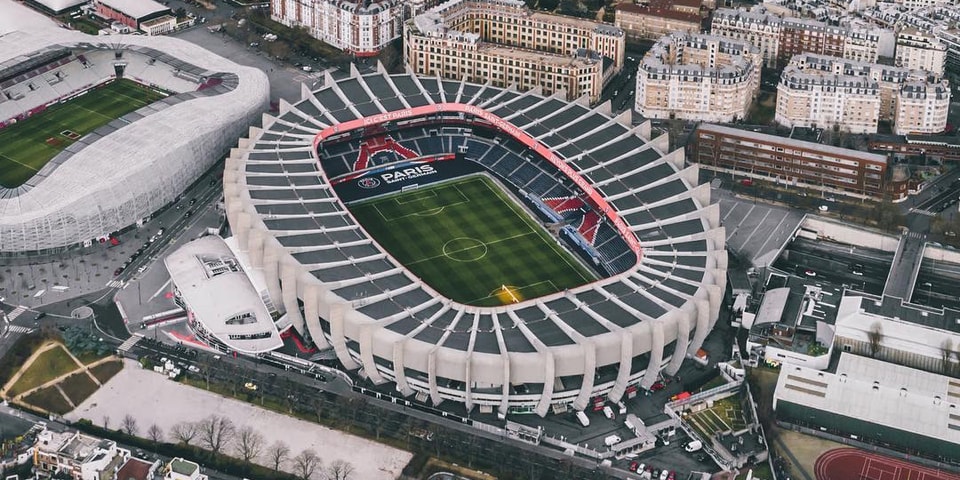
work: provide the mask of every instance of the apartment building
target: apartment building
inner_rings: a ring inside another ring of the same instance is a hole
[[[37,474],[42,478],[54,477],[75,480],[101,480],[101,472],[115,472],[130,458],[130,451],[119,448],[114,442],[84,435],[79,432],[56,432],[45,429],[38,434],[35,446],[34,463]]]
[[[327,43],[334,47],[357,56],[374,56],[392,41],[400,37],[404,18],[404,2],[400,0],[385,0],[358,3],[340,0],[270,0],[271,19],[289,27],[304,27],[309,31],[310,35]]]
[[[911,70],[924,70],[939,76],[944,74],[947,52],[947,47],[933,34],[921,31],[914,27],[908,27],[901,30],[896,36],[895,57],[895,66]]]
[[[730,122],[745,118],[749,108],[757,93],[762,59],[757,48],[744,41],[738,41],[710,35],[676,33],[664,37],[649,50],[638,67],[635,103],[637,110],[646,118],[677,118],[691,120],[715,122]]]
[[[451,0],[407,21],[404,28],[404,51],[406,64],[417,74],[483,83],[490,81],[493,85],[503,87],[514,85],[523,91],[540,87],[546,96],[563,90],[569,100],[586,96],[590,102],[598,101],[603,85],[623,66],[625,47],[624,31],[612,25],[532,11],[520,0]]]
[[[851,133],[877,133],[878,121],[892,121],[895,134],[942,132],[946,126],[946,113],[949,106],[950,92],[946,79],[921,72],[821,55],[804,54],[795,56],[784,70],[779,83],[775,121],[784,126],[808,126],[839,129]]]
[[[704,168],[736,175],[767,179],[785,185],[801,186],[829,191],[856,197],[879,199],[883,197],[887,181],[887,157],[883,155],[848,149],[705,123],[698,127],[691,142],[689,160],[699,163]]]
[[[711,34],[750,42],[760,50],[765,66],[773,68],[786,65],[793,56],[804,53],[812,53],[833,56],[856,61],[877,62],[880,39],[878,33],[865,29],[831,25],[813,19],[782,17],[768,13],[764,10],[746,11],[730,9],[718,9],[714,14],[711,23]]]
[[[772,68],[776,67],[778,56],[780,37],[780,16],[758,11],[748,11],[733,9],[718,9],[713,14],[710,33],[714,35],[742,41],[746,41],[757,47],[763,60],[764,66]]]
[[[649,40],[655,40],[671,33],[700,33],[702,26],[701,4],[700,0],[653,0],[645,3],[623,2],[617,4],[615,8],[615,25],[624,31],[628,41]]]

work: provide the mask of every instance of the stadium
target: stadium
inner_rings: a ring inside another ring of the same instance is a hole
[[[146,219],[171,202],[226,152],[268,106],[269,86],[264,72],[238,65],[197,46],[177,39],[139,36],[91,36],[62,28],[18,3],[0,3],[0,252],[5,254],[48,253],[79,245],[89,246]]]
[[[323,89],[303,92],[300,102],[281,102],[278,117],[268,116],[228,156],[224,178],[226,213],[239,250],[263,277],[271,299],[302,335],[322,348],[332,347],[342,365],[377,384],[394,384],[398,392],[437,404],[447,400],[503,415],[584,409],[597,394],[615,400],[653,384],[661,373],[675,373],[687,355],[696,352],[715,323],[726,282],[725,237],[707,185],[697,185],[697,166],[685,167],[682,149],[669,154],[666,134],[651,138],[650,121],[633,126],[629,113],[612,117],[607,103],[591,109],[585,100],[566,102],[562,92],[554,96],[407,74],[387,75],[381,68],[378,73],[335,79],[327,73]]]

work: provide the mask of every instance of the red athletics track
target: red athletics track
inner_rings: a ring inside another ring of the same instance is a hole
[[[815,473],[817,480],[960,480],[960,476],[932,468],[924,467],[903,461],[850,448],[839,448],[824,453],[815,461]]]

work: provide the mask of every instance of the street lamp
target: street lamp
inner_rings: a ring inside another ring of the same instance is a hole
[[[927,295],[926,302],[928,306],[931,305],[931,297],[932,283],[930,282],[924,282],[922,285],[927,287]]]

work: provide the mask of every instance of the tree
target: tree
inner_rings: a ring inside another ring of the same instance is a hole
[[[279,471],[280,467],[289,456],[290,450],[287,444],[281,441],[275,441],[267,450],[266,455],[273,465],[274,471]]]
[[[152,424],[147,431],[147,437],[156,444],[161,442],[164,437],[163,431],[157,424]]]
[[[110,419],[111,418],[107,415],[104,415],[102,419],[103,421],[103,428],[105,429],[109,429]]]
[[[250,463],[262,453],[264,439],[263,435],[258,432],[249,426],[243,426],[237,430],[236,439],[236,448],[237,452],[244,461]]]
[[[212,415],[199,422],[198,427],[198,434],[201,444],[215,455],[220,454],[226,445],[230,443],[235,432],[235,428],[233,422],[228,418],[217,415]]]
[[[321,460],[313,450],[308,449],[303,451],[292,459],[294,469],[294,473],[300,480],[312,480],[317,470],[321,468],[322,464]]]
[[[880,350],[883,336],[881,323],[875,322],[867,334],[869,344],[870,356],[875,359]]]
[[[349,480],[355,468],[351,463],[338,459],[331,463],[326,472],[327,480]]]
[[[136,436],[138,432],[138,428],[136,420],[132,415],[128,414],[123,417],[121,422],[121,426],[120,430],[125,433],[132,436]]]
[[[170,433],[171,438],[176,442],[189,446],[191,441],[197,436],[198,432],[197,424],[190,422],[179,422],[172,427]]]
[[[951,339],[945,338],[941,344],[941,373],[945,375],[950,375],[952,368],[951,360],[953,355],[953,345]]]

